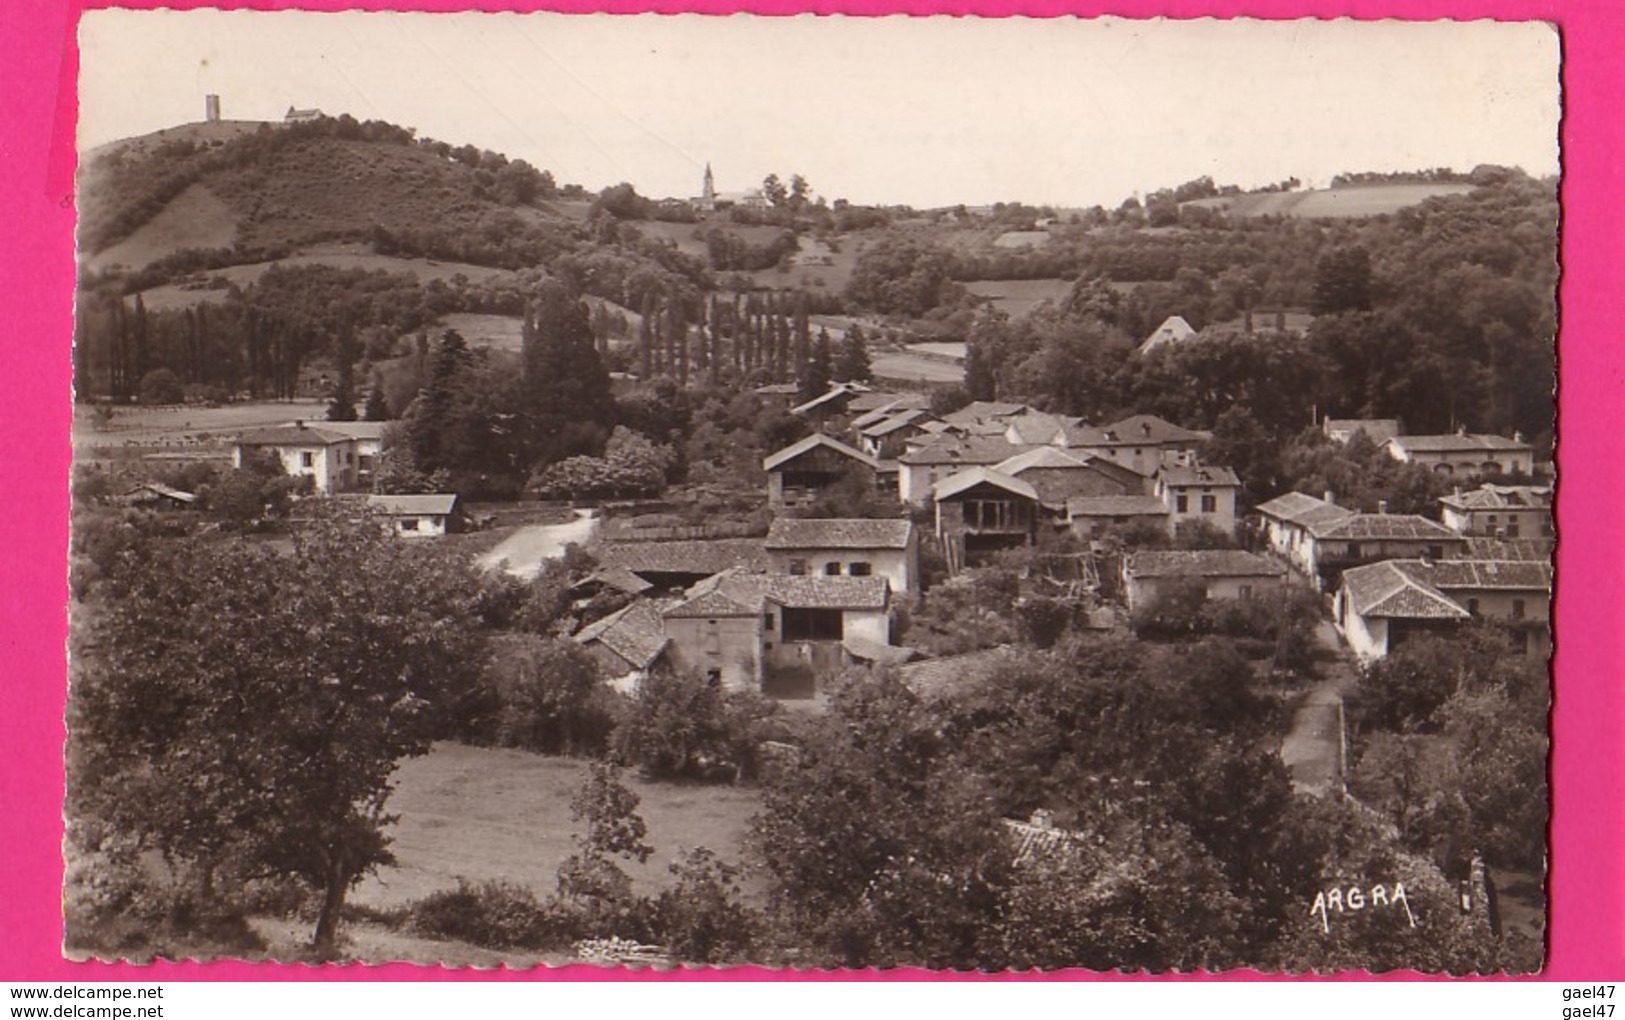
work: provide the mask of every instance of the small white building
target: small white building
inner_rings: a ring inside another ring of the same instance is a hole
[[[458,498],[456,494],[400,494],[396,495],[374,495],[369,498],[367,504],[369,511],[387,520],[392,531],[400,536],[409,538],[442,536],[454,529]]]
[[[1176,530],[1184,521],[1200,521],[1212,526],[1225,534],[1233,534],[1235,529],[1237,496],[1241,483],[1231,468],[1196,465],[1173,465],[1160,468],[1155,478],[1154,493],[1169,510],[1171,526]]]

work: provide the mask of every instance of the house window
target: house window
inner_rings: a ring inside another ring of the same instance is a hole
[[[399,523],[401,531],[415,531],[419,530],[420,521],[416,518],[402,518]]]
[[[1253,595],[1253,589],[1251,585],[1244,584],[1238,586],[1238,595],[1240,599],[1245,600],[1251,599]]]
[[[705,679],[708,686],[715,689],[721,685],[721,669],[713,667],[706,670],[705,675]]]
[[[1346,547],[1346,556],[1351,559],[1357,559],[1361,557],[1361,546],[1357,543],[1348,543]]]
[[[1521,599],[1512,599],[1511,614],[1513,620],[1521,620],[1526,618],[1526,605],[1525,600]]]
[[[1444,559],[1444,547],[1441,545],[1428,545],[1426,551],[1428,558],[1435,560],[1440,560]]]
[[[1184,494],[1180,494],[1176,496],[1176,512],[1180,513],[1184,513],[1188,512],[1188,495]]]
[[[824,572],[825,576],[839,576],[841,573],[841,563],[832,561],[824,564]]]
[[[774,614],[770,612],[765,612],[762,617],[762,626],[765,631],[771,632],[774,628]]]
[[[855,577],[864,577],[871,576],[872,568],[870,563],[862,561],[857,561],[850,564],[848,568],[849,575]]]
[[[314,467],[314,457],[313,453],[307,451],[300,454],[300,459],[301,467],[309,469]]]
[[[1505,532],[1507,538],[1518,538],[1520,533],[1520,525],[1518,521],[1514,519],[1506,523]]]
[[[808,562],[804,559],[791,559],[789,563],[789,574],[799,576],[806,575],[808,571]]]
[[[792,609],[787,607],[783,611],[782,637],[786,641],[841,641],[844,636],[844,618],[841,610],[813,608]]]
[[[1217,498],[1213,495],[1203,495],[1201,498],[1201,512],[1209,514],[1217,512]]]

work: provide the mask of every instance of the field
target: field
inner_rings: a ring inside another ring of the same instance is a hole
[[[475,283],[486,283],[512,275],[508,270],[430,259],[378,255],[362,243],[336,243],[312,246],[275,262],[248,263],[209,271],[196,275],[210,280],[219,277],[239,287],[246,287],[256,281],[272,266],[322,265],[344,270],[357,269],[411,275],[421,283],[437,280],[449,282],[459,275]],[[218,291],[200,286],[171,284],[152,288],[141,293],[148,310],[181,309],[208,301]],[[135,241],[168,213],[168,209],[126,241],[107,250],[112,253]]]
[[[1074,284],[1073,280],[1009,280],[1005,281],[973,281],[962,284],[967,291],[976,296],[991,299],[994,306],[1014,318],[1025,316],[1045,300],[1058,303],[1069,295]]]
[[[202,185],[193,184],[180,193],[156,215],[123,240],[103,250],[87,261],[92,269],[102,272],[113,266],[140,267],[184,249],[208,249],[229,248],[237,241],[238,221],[235,212],[217,196]]]
[[[879,378],[901,381],[915,381],[935,383],[962,383],[964,376],[963,367],[937,358],[902,352],[877,352],[872,355],[871,362],[874,375]]]
[[[393,831],[397,864],[365,880],[351,896],[355,904],[387,909],[456,885],[459,876],[475,881],[503,880],[527,886],[541,898],[555,890],[557,866],[575,850],[570,804],[585,775],[586,762],[505,750],[476,748],[440,743],[429,755],[405,762],[396,774],[397,789],[388,806],[401,817]],[[727,860],[738,862],[749,820],[760,808],[759,794],[754,788],[643,782],[629,773],[626,781],[643,799],[638,811],[649,825],[647,841],[657,851],[646,864],[625,864],[638,895],[655,895],[670,882],[668,868],[684,849],[705,845]]]
[[[76,448],[116,446],[152,446],[179,445],[229,434],[245,429],[287,423],[301,419],[317,423],[325,417],[326,404],[322,401],[302,400],[242,403],[213,407],[194,405],[114,408],[110,419],[99,422],[89,408],[77,405],[74,410],[73,437]]]
[[[1234,198],[1203,199],[1190,203],[1195,206],[1228,210],[1232,216],[1247,218],[1267,216],[1286,216],[1296,218],[1362,218],[1392,213],[1437,196],[1464,194],[1474,189],[1471,184],[1427,183],[1376,185],[1295,192],[1244,195]]]

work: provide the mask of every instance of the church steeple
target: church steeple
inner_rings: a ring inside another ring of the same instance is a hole
[[[707,161],[702,186],[702,202],[706,208],[714,207],[715,195],[714,177],[711,166]]]

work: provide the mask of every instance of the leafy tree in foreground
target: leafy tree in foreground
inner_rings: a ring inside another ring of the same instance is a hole
[[[437,707],[479,658],[465,606],[472,579],[465,564],[392,542],[372,523],[335,514],[312,523],[286,555],[262,546],[193,540],[136,542],[121,555],[86,632],[70,700],[69,811],[162,854],[175,873],[195,875],[206,896],[217,878],[237,882],[256,877],[295,879],[318,894],[314,945],[330,953],[347,892],[370,870],[390,861],[387,806],[391,775],[402,758],[425,753],[437,731]]]

